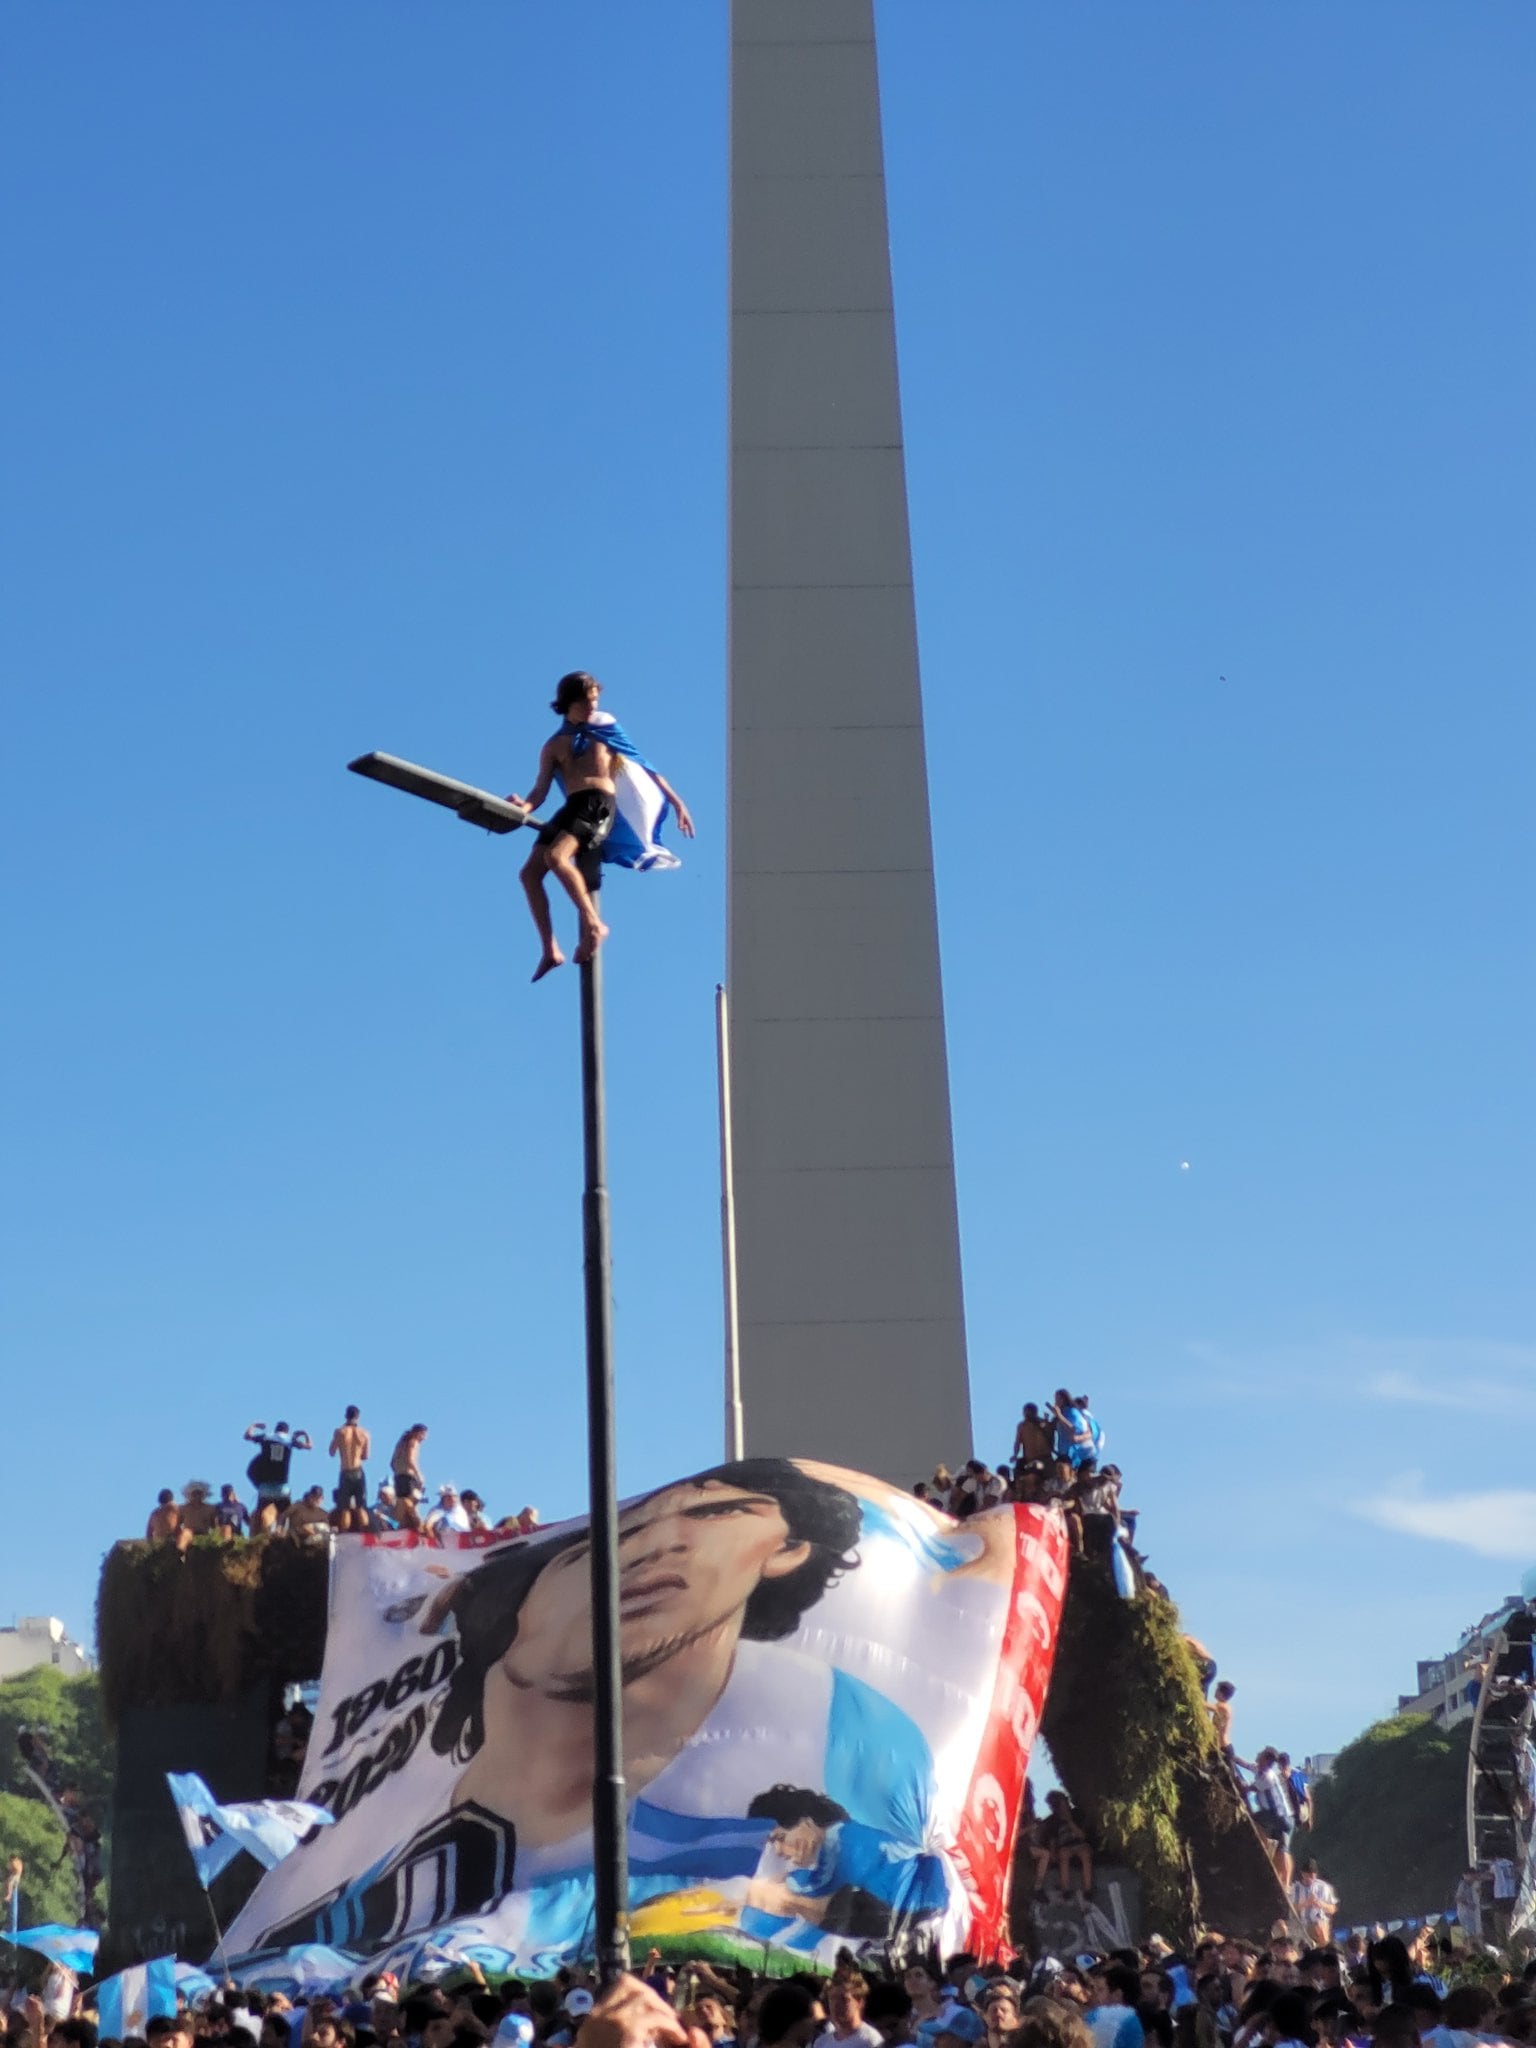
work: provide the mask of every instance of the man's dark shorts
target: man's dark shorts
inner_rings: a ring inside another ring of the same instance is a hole
[[[1293,1831],[1279,1815],[1268,1809],[1262,1809],[1253,1816],[1260,1833],[1268,1840],[1288,1846]]]
[[[395,1495],[398,1502],[413,1502],[421,1499],[424,1495],[424,1486],[421,1480],[409,1472],[396,1471],[392,1475]]]
[[[366,1474],[360,1469],[352,1472],[341,1472],[334,1496],[337,1509],[365,1508],[367,1504]]]
[[[558,837],[568,834],[575,839],[579,853],[593,856],[608,837],[616,815],[616,802],[613,793],[589,788],[578,792],[567,799],[537,834],[537,844],[551,846]]]

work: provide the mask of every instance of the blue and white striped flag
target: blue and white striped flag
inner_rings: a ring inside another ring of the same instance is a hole
[[[314,1827],[334,1825],[334,1816],[324,1808],[296,1800],[267,1800],[215,1806],[214,1816],[233,1841],[253,1855],[269,1869],[288,1856]]]
[[[133,1966],[101,1982],[96,1988],[99,2035],[103,2038],[121,2042],[131,2035],[144,2036],[149,2019],[174,2016],[176,2009],[176,1961],[172,1955]]]
[[[595,711],[583,724],[562,723],[561,733],[573,739],[572,753],[579,756],[594,735],[620,757],[615,776],[616,819],[601,849],[602,863],[638,870],[656,870],[680,867],[679,857],[660,843],[660,830],[672,808],[655,779],[655,772],[610,713]]]
[[[241,1844],[225,1831],[220,1821],[218,1804],[204,1781],[196,1774],[167,1773],[167,1781],[201,1886],[207,1890],[217,1875],[238,1856]]]
[[[358,1959],[323,1944],[303,1944],[281,1951],[271,1952],[250,1963],[232,1965],[228,1974],[242,1989],[281,1993],[290,1998],[345,1992]]]
[[[179,1961],[175,1964],[175,1983],[177,1991],[188,2004],[193,2004],[201,1997],[206,1997],[217,1990],[217,1980],[206,1971]]]
[[[166,1774],[183,1830],[204,1889],[244,1848],[269,1870],[291,1852],[313,1827],[333,1824],[333,1816],[321,1807],[297,1801],[271,1800],[219,1804],[203,1780],[194,1774]]]
[[[100,1938],[98,1933],[89,1929],[65,1927],[59,1924],[49,1923],[35,1928],[19,1930],[8,1937],[15,1945],[30,1949],[79,1974],[87,1974],[93,1966]]]

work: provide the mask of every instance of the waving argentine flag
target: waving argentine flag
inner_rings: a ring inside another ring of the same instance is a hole
[[[215,1992],[217,1988],[217,1980],[206,1971],[179,1961],[175,1964],[175,1984],[178,1994],[190,2004]]]
[[[215,1877],[240,1854],[240,1843],[225,1832],[218,1818],[220,1809],[212,1793],[200,1776],[192,1773],[167,1773],[167,1780],[182,1829],[202,1887],[207,1891]]]
[[[322,1807],[294,1800],[268,1800],[220,1804],[198,1775],[167,1773],[167,1780],[203,1889],[244,1849],[269,1869],[288,1856],[314,1827],[333,1824],[333,1816]]]
[[[215,1818],[240,1849],[244,1848],[270,1869],[292,1852],[314,1827],[334,1825],[334,1816],[322,1807],[295,1800],[266,1800],[220,1805],[215,1809]]]
[[[290,1998],[345,1992],[358,1959],[325,1944],[304,1944],[270,1953],[230,1966],[229,1975],[242,1989],[281,1993]]]
[[[603,863],[641,871],[675,868],[681,865],[678,856],[660,843],[660,831],[672,808],[656,779],[656,771],[642,755],[617,720],[605,712],[594,710],[583,724],[564,721],[557,736],[570,739],[572,756],[580,756],[596,737],[621,759],[615,766],[616,818],[600,852]]]
[[[50,1961],[79,1974],[86,1974],[92,1969],[101,1937],[93,1930],[48,1923],[31,1929],[21,1929],[6,1937],[10,1942],[45,1956]]]
[[[130,2036],[143,2036],[149,2019],[174,2016],[176,2009],[176,1962],[173,1955],[136,1965],[100,1982],[96,1990],[99,2034],[103,2040],[123,2041]]]

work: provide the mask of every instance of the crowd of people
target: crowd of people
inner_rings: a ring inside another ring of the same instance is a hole
[[[1305,1946],[1282,1924],[1264,1946],[1209,1931],[1181,1952],[1159,1937],[1107,1953],[981,1965],[973,1954],[911,1960],[901,1970],[842,1953],[833,1976],[768,1977],[698,1961],[673,1968],[652,1950],[644,1970],[601,1993],[583,1968],[565,1968],[546,1981],[491,1984],[472,1962],[404,1987],[391,1975],[363,1975],[353,1987],[303,1999],[212,1984],[187,2008],[123,2039],[122,2048],[492,2048],[1474,2048],[1477,2043],[1536,2043],[1536,1962],[1520,1971],[1485,1949],[1424,1926],[1407,1941],[1391,1932]],[[58,1993],[56,1971],[42,1993],[15,1991],[8,2000],[5,2048],[99,2048],[92,1991]]]
[[[478,1491],[445,1483],[430,1489],[422,1473],[421,1454],[429,1432],[427,1424],[415,1422],[398,1437],[389,1460],[390,1477],[380,1481],[370,1501],[368,1471],[373,1439],[353,1404],[332,1433],[327,1455],[337,1460],[337,1474],[328,1505],[324,1483],[311,1484],[296,1500],[292,1493],[294,1457],[316,1449],[310,1434],[283,1421],[250,1423],[243,1439],[256,1447],[245,1472],[255,1497],[247,1502],[232,1481],[223,1483],[216,1498],[208,1481],[188,1480],[178,1500],[173,1488],[162,1488],[146,1523],[146,1541],[185,1549],[200,1537],[229,1543],[250,1537],[282,1534],[302,1542],[324,1542],[330,1533],[384,1533],[403,1530],[434,1540],[448,1533],[530,1533],[540,1526],[538,1510],[528,1505],[495,1521]]]
[[[961,1520],[1002,1503],[1057,1503],[1064,1515],[1073,1554],[1110,1558],[1118,1550],[1135,1566],[1135,1576],[1155,1593],[1167,1595],[1136,1544],[1138,1511],[1123,1504],[1121,1468],[1104,1460],[1105,1433],[1088,1396],[1062,1387],[1047,1404],[1024,1403],[1009,1458],[994,1467],[974,1457],[953,1472],[943,1463],[912,1488],[916,1497]],[[1314,1941],[1327,1942],[1338,1903],[1333,1889],[1311,1859],[1296,1867],[1291,1846],[1298,1829],[1311,1825],[1311,1795],[1306,1773],[1285,1751],[1266,1746],[1249,1762],[1237,1756],[1232,1737],[1234,1682],[1217,1678],[1217,1660],[1198,1638],[1184,1638],[1195,1663],[1219,1751],[1237,1795],[1247,1807],[1294,1910]],[[1096,1851],[1087,1829],[1065,1793],[1052,1791],[1041,1814],[1028,1795],[1022,1825],[1035,1891],[1092,1897]]]
[[[960,1520],[1004,1502],[1036,1503],[1055,1502],[1063,1509],[1075,1553],[1083,1550],[1085,1528],[1110,1525],[1134,1544],[1137,1512],[1121,1503],[1123,1476],[1117,1465],[1103,1461],[1104,1433],[1087,1396],[1060,1389],[1043,1411],[1037,1403],[1025,1403],[1009,1458],[993,1468],[973,1457],[953,1473],[943,1463],[913,1487],[914,1495]]]

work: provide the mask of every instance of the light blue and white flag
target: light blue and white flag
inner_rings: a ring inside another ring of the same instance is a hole
[[[220,1804],[202,1779],[194,1774],[166,1774],[185,1836],[204,1889],[244,1848],[269,1870],[289,1854],[313,1827],[333,1824],[333,1816],[323,1808],[298,1801],[272,1800]]]
[[[217,1805],[213,1815],[230,1839],[256,1857],[269,1870],[291,1853],[314,1827],[334,1825],[334,1816],[324,1808],[296,1800],[267,1800]]]
[[[185,1838],[196,1867],[199,1882],[206,1891],[215,1878],[239,1853],[241,1844],[226,1831],[221,1823],[218,1803],[204,1781],[196,1774],[167,1773],[167,1780]]]
[[[32,1928],[19,1930],[8,1937],[15,1945],[33,1950],[51,1961],[80,1974],[87,1974],[93,1967],[100,1937],[94,1930],[69,1927],[51,1923]]]
[[[345,1991],[358,1960],[324,1944],[304,1944],[264,1955],[248,1962],[231,1965],[229,1977],[243,1989],[276,1992],[292,1998]]]
[[[149,2019],[174,2016],[176,2011],[177,1967],[174,1956],[166,1956],[133,1966],[101,1982],[96,1988],[99,2036],[121,2042],[131,2035],[144,2036]]]
[[[614,718],[606,712],[593,712],[583,724],[563,722],[560,733],[572,741],[572,755],[579,756],[596,736],[621,759],[615,776],[616,818],[601,851],[601,862],[640,871],[675,868],[682,865],[677,855],[660,843],[661,828],[672,809],[655,778],[655,771]]]
[[[175,1984],[177,1992],[191,2005],[201,1998],[205,1998],[217,1990],[217,1980],[206,1971],[195,1966],[178,1961],[175,1966]]]

